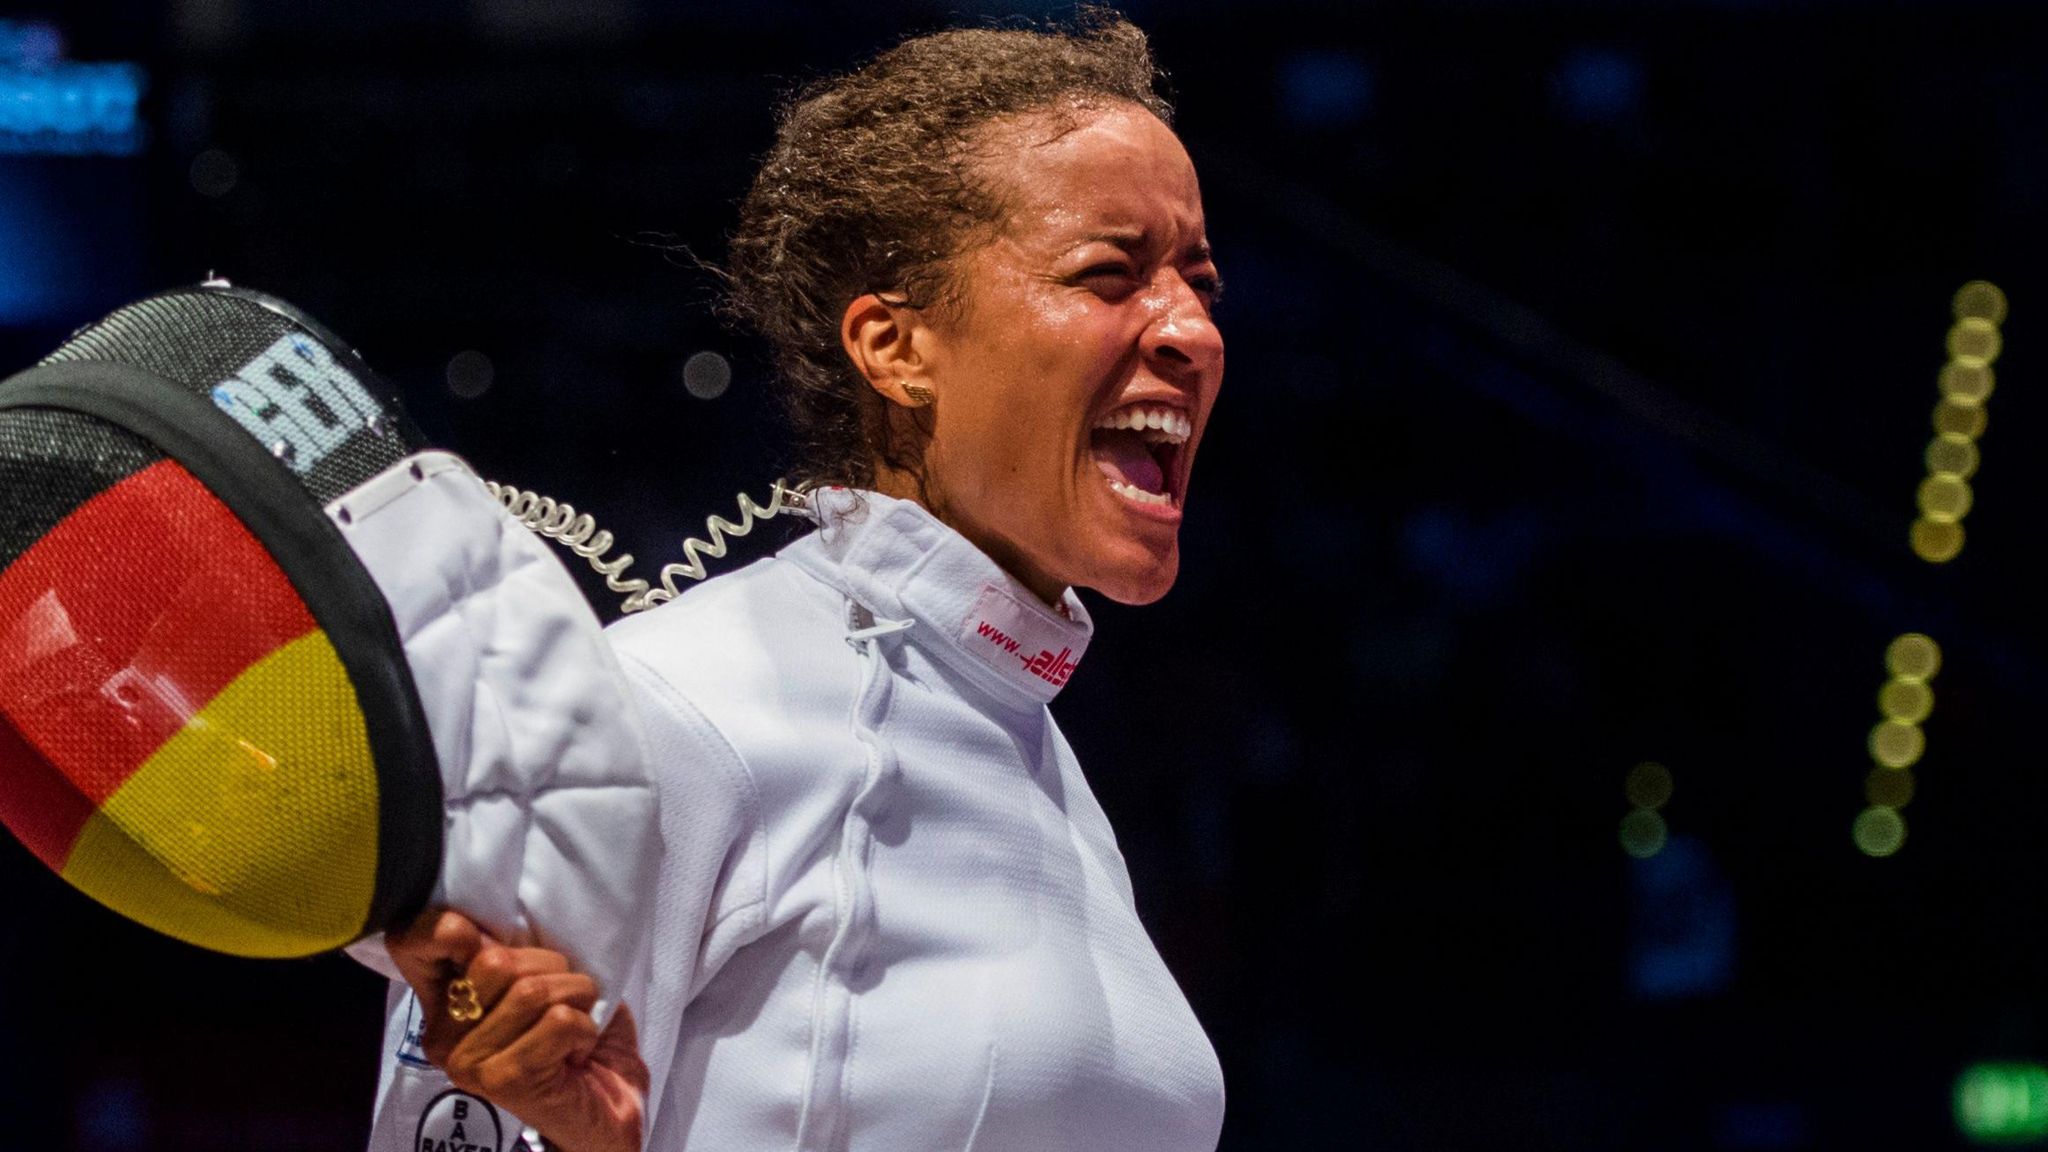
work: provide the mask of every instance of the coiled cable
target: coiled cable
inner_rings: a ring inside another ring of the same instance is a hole
[[[683,541],[684,562],[667,564],[658,572],[659,588],[640,578],[624,578],[635,558],[629,553],[606,559],[616,539],[611,532],[599,529],[591,515],[539,493],[485,480],[486,488],[522,526],[556,542],[582,558],[602,576],[611,592],[626,594],[620,610],[631,615],[677,597],[677,575],[701,581],[708,573],[704,558],[721,559],[728,551],[728,539],[748,535],[757,522],[785,513],[811,515],[806,492],[777,480],[765,507],[743,492],[737,496],[742,518],[737,524],[715,514],[707,519],[707,539],[691,538]]]

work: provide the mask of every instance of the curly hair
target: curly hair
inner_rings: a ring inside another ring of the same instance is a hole
[[[956,296],[949,264],[999,224],[1007,210],[999,189],[976,177],[977,143],[991,122],[1025,113],[1078,111],[1113,103],[1137,104],[1171,125],[1171,111],[1145,33],[1112,11],[1085,8],[1072,23],[1055,27],[953,29],[910,38],[851,71],[805,85],[781,107],[775,140],[742,203],[728,258],[726,314],[753,326],[771,345],[796,458],[792,474],[800,482],[870,486],[879,460],[893,468],[916,468],[903,445],[891,443],[884,400],[862,379],[841,346],[840,325],[845,305],[865,293],[893,293],[912,308],[945,305]]]

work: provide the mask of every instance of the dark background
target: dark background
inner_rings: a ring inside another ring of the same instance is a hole
[[[1175,592],[1142,611],[1091,600],[1099,637],[1056,709],[1120,834],[1146,921],[1218,1047],[1230,1090],[1224,1149],[1944,1148],[1962,1146],[1951,1095],[1974,1061],[2048,1058],[2042,825],[2048,643],[2035,519],[2045,488],[2039,380],[2048,118],[2043,11],[2037,4],[1539,0],[1435,3],[1150,2],[1129,4],[1170,73],[1229,291],[1220,315],[1233,365],[1201,459]],[[713,319],[714,282],[690,258],[718,259],[779,92],[918,30],[1054,8],[892,1],[744,6],[664,0],[65,1],[9,11],[60,29],[72,60],[137,62],[146,74],[139,135],[90,155],[0,154],[0,374],[23,367],[110,306],[214,271],[302,304],[400,382],[427,432],[492,475],[576,502],[656,564],[741,489],[763,496],[781,461],[760,347]],[[378,1060],[381,982],[339,958],[263,964],[200,954],[105,914],[7,840],[0,844],[0,1115],[10,1146],[37,1149],[359,1149]],[[1974,277],[1998,282],[2013,302],[1962,555],[1937,567],[1906,547],[1954,291]],[[1872,859],[1853,843],[1887,641],[1916,629],[1945,649],[1903,850]],[[1670,844],[1638,861],[1618,841],[1627,771],[1645,759],[1671,767]],[[707,349],[730,360],[730,388],[705,400],[683,387],[683,361]]]

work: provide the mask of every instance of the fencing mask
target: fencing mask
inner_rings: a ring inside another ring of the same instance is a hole
[[[600,980],[606,1013],[644,957],[658,829],[639,736],[621,675],[588,604],[546,545],[519,526],[458,457],[428,449],[384,382],[340,339],[284,301],[217,282],[148,297],[83,328],[43,362],[0,383],[0,818],[40,860],[99,902],[136,921],[197,945],[245,956],[301,956],[343,946],[407,921],[430,903],[462,909],[503,941],[554,946]]]

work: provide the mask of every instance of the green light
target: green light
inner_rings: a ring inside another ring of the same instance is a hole
[[[1656,855],[1665,847],[1668,836],[1667,826],[1659,813],[1652,809],[1636,808],[1627,814],[1620,823],[1619,839],[1624,852],[1637,859],[1647,859]]]
[[[1954,1109],[1957,1126],[1966,1139],[1981,1144],[2014,1144],[2036,1141],[2048,1136],[2048,1068],[2032,1063],[1985,1063],[1969,1066],[1958,1076],[1954,1091]]]
[[[1868,856],[1881,858],[1891,856],[1901,848],[1906,838],[1906,828],[1903,820],[1894,809],[1880,805],[1872,805],[1859,814],[1852,824],[1852,837],[1857,847]]]

